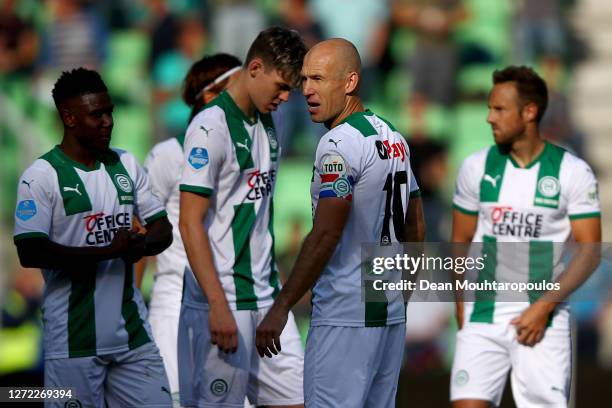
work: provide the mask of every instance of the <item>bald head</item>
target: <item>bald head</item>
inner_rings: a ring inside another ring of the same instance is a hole
[[[335,38],[320,42],[311,48],[306,57],[315,60],[326,60],[329,71],[337,77],[344,77],[348,74],[354,72],[360,75],[361,69],[361,62],[359,54],[355,46],[348,40],[340,38]]]
[[[359,54],[352,43],[344,39],[337,38],[321,42],[312,47],[305,57],[302,69],[303,85],[303,93],[307,100],[311,117],[314,122],[323,123],[330,129],[349,113],[358,108],[363,109],[358,94],[361,65]]]

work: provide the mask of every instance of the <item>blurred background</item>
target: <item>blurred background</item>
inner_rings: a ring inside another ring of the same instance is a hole
[[[43,284],[40,272],[19,267],[12,241],[12,224],[18,176],[31,162],[61,140],[61,128],[51,97],[51,88],[62,70],[83,66],[100,70],[115,102],[113,146],[129,150],[142,161],[154,143],[183,132],[190,111],[180,100],[181,83],[191,63],[208,53],[228,52],[242,59],[257,33],[272,23],[298,29],[309,46],[327,37],[345,37],[357,46],[363,61],[362,95],[367,107],[394,123],[411,145],[412,165],[423,193],[428,242],[449,239],[452,189],[458,164],[469,154],[492,143],[490,130],[485,121],[492,70],[511,64],[533,65],[549,84],[550,103],[541,128],[544,136],[588,161],[599,177],[605,241],[612,239],[612,223],[604,216],[612,201],[612,190],[608,189],[612,164],[612,3],[608,0],[108,0],[0,0],[0,307],[0,385],[41,385],[40,300]],[[280,268],[287,275],[311,222],[309,188],[314,149],[325,129],[310,122],[303,97],[296,91],[281,109],[284,114],[283,159],[277,184],[275,222]],[[449,371],[455,330],[451,304],[419,303],[409,305],[406,350],[397,403],[431,407],[448,406]],[[575,406],[612,406],[612,303],[607,302],[612,285],[608,282],[609,266],[605,263],[583,289],[595,301],[575,303]],[[302,332],[308,330],[308,303],[305,299],[297,311]],[[145,295],[152,285],[152,273],[148,273],[144,286]],[[507,392],[502,406],[514,406]]]

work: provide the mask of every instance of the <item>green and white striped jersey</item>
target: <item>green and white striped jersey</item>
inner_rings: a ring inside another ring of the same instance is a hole
[[[403,323],[406,318],[406,308],[401,292],[385,293],[386,301],[363,301],[376,298],[368,293],[373,287],[362,278],[362,244],[379,244],[383,246],[404,241],[403,232],[405,216],[410,198],[420,195],[417,183],[411,170],[409,148],[401,134],[388,122],[370,111],[352,114],[322,137],[317,148],[311,187],[311,200],[314,214],[321,198],[341,198],[352,201],[350,213],[339,242],[332,256],[312,289],[312,326],[376,327]]]
[[[486,255],[485,267],[478,275],[478,281],[533,282],[552,281],[562,270],[560,245],[552,244],[567,242],[571,236],[570,220],[592,217],[600,217],[600,210],[596,179],[590,167],[582,160],[553,144],[546,142],[543,152],[525,168],[521,168],[509,154],[503,152],[496,146],[482,150],[468,157],[463,163],[459,171],[453,200],[454,208],[467,214],[478,216],[477,230],[472,242],[483,242],[482,251]],[[471,322],[506,322],[515,317],[540,295],[536,293],[525,294],[523,302],[495,301],[496,292],[481,292],[476,294],[476,303],[466,303],[465,315]],[[560,308],[554,321],[567,325],[567,307]]]
[[[228,302],[232,310],[250,310],[270,306],[279,288],[278,271],[275,263],[272,218],[272,198],[277,174],[280,149],[271,115],[258,114],[258,118],[254,123],[241,111],[227,92],[223,92],[192,120],[187,130],[184,145],[185,160],[180,190],[210,197],[210,207],[203,226],[208,234],[217,272]],[[207,301],[192,272],[188,271],[185,275],[183,303],[196,308],[207,308]]]
[[[135,214],[146,224],[166,214],[160,202],[152,195],[146,174],[131,154],[120,150],[110,150],[106,156],[91,169],[69,158],[57,146],[36,161],[24,172],[19,181],[14,236],[15,241],[31,237],[47,237],[55,243],[71,247],[108,246],[119,228],[130,228]],[[71,270],[57,269],[43,269],[45,288],[43,305],[44,341],[45,358],[49,359],[101,355],[133,349],[151,340],[150,330],[146,321],[146,310],[139,291],[134,285],[133,269],[119,258],[107,261],[83,265]]]

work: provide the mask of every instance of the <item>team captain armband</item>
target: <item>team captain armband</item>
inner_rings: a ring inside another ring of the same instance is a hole
[[[352,176],[348,175],[347,166],[343,158],[339,155],[325,155],[321,160],[321,166],[320,170],[321,182],[319,196],[319,198],[335,197],[347,199],[351,202],[352,198],[354,180]]]

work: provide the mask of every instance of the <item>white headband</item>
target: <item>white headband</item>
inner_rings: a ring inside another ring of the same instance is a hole
[[[241,69],[241,66],[237,66],[225,72],[216,78],[202,89],[196,96],[196,99],[200,99],[204,93],[225,80],[235,73]]]

